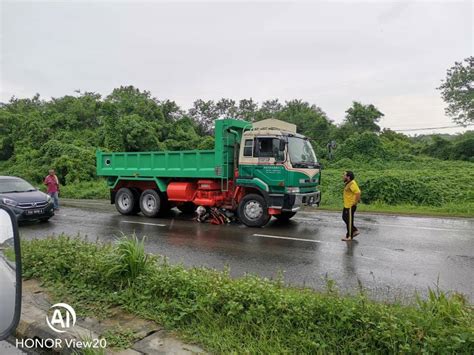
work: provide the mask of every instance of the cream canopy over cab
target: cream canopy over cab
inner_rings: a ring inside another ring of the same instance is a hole
[[[296,125],[275,119],[268,119],[259,121],[252,124],[252,129],[244,132],[243,134],[242,143],[239,155],[239,163],[244,165],[247,164],[251,165],[266,164],[275,164],[275,159],[273,156],[267,157],[254,157],[253,155],[255,142],[254,138],[259,137],[278,138],[282,136],[290,134],[293,135],[297,135],[296,129]],[[285,166],[286,169],[290,171],[297,171],[305,174],[311,179],[320,171],[319,169],[305,168],[293,168],[289,159],[283,159],[286,161],[279,164]],[[285,151],[285,156],[287,153],[288,145]]]

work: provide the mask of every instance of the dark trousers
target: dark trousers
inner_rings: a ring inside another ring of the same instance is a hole
[[[353,237],[353,233],[358,230],[354,225],[354,216],[357,206],[355,205],[350,208],[345,208],[343,209],[342,218],[344,221],[346,225],[347,230],[346,237],[352,239]]]

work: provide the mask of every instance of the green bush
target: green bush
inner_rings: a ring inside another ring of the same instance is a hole
[[[336,158],[349,158],[358,161],[369,161],[376,158],[385,159],[388,155],[386,150],[380,138],[376,133],[368,132],[364,132],[360,134],[357,133],[352,135],[347,139],[344,142],[336,151]]]
[[[426,183],[418,179],[407,177],[384,175],[372,178],[365,181],[361,186],[363,192],[362,197],[362,202],[367,203],[382,202],[390,205],[403,204],[408,204],[431,205],[435,206],[443,204],[442,190],[436,185]]]
[[[87,181],[70,184],[61,187],[60,198],[88,199],[110,199],[110,193],[104,178],[99,180]]]

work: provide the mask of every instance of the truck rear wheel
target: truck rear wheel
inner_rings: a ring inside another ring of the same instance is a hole
[[[296,212],[282,211],[281,214],[274,215],[275,218],[280,221],[284,222],[289,221],[295,214],[296,216]]]
[[[128,188],[120,188],[116,195],[115,200],[115,205],[118,212],[124,215],[132,215],[138,213],[137,206],[137,200],[133,192]]]
[[[240,202],[238,208],[238,212],[239,218],[246,226],[253,227],[261,227],[267,224],[271,216],[268,213],[268,207],[263,197],[259,195],[255,194],[249,194],[244,196]]]
[[[143,214],[148,217],[156,217],[162,212],[166,210],[166,202],[163,198],[157,191],[150,189],[143,191],[140,197],[140,209]]]

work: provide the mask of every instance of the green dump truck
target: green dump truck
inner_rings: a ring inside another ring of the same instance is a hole
[[[253,123],[232,119],[215,120],[215,148],[211,150],[134,152],[108,152],[96,151],[97,175],[106,177],[110,190],[111,202],[121,214],[128,215],[140,213],[149,217],[155,217],[163,214],[174,206],[184,213],[191,213],[199,206],[222,208],[236,212],[241,222],[250,227],[264,226],[272,216],[281,220],[287,220],[293,217],[302,205],[320,205],[320,183],[321,169],[309,140],[296,132],[296,126],[279,120],[269,119]]]

